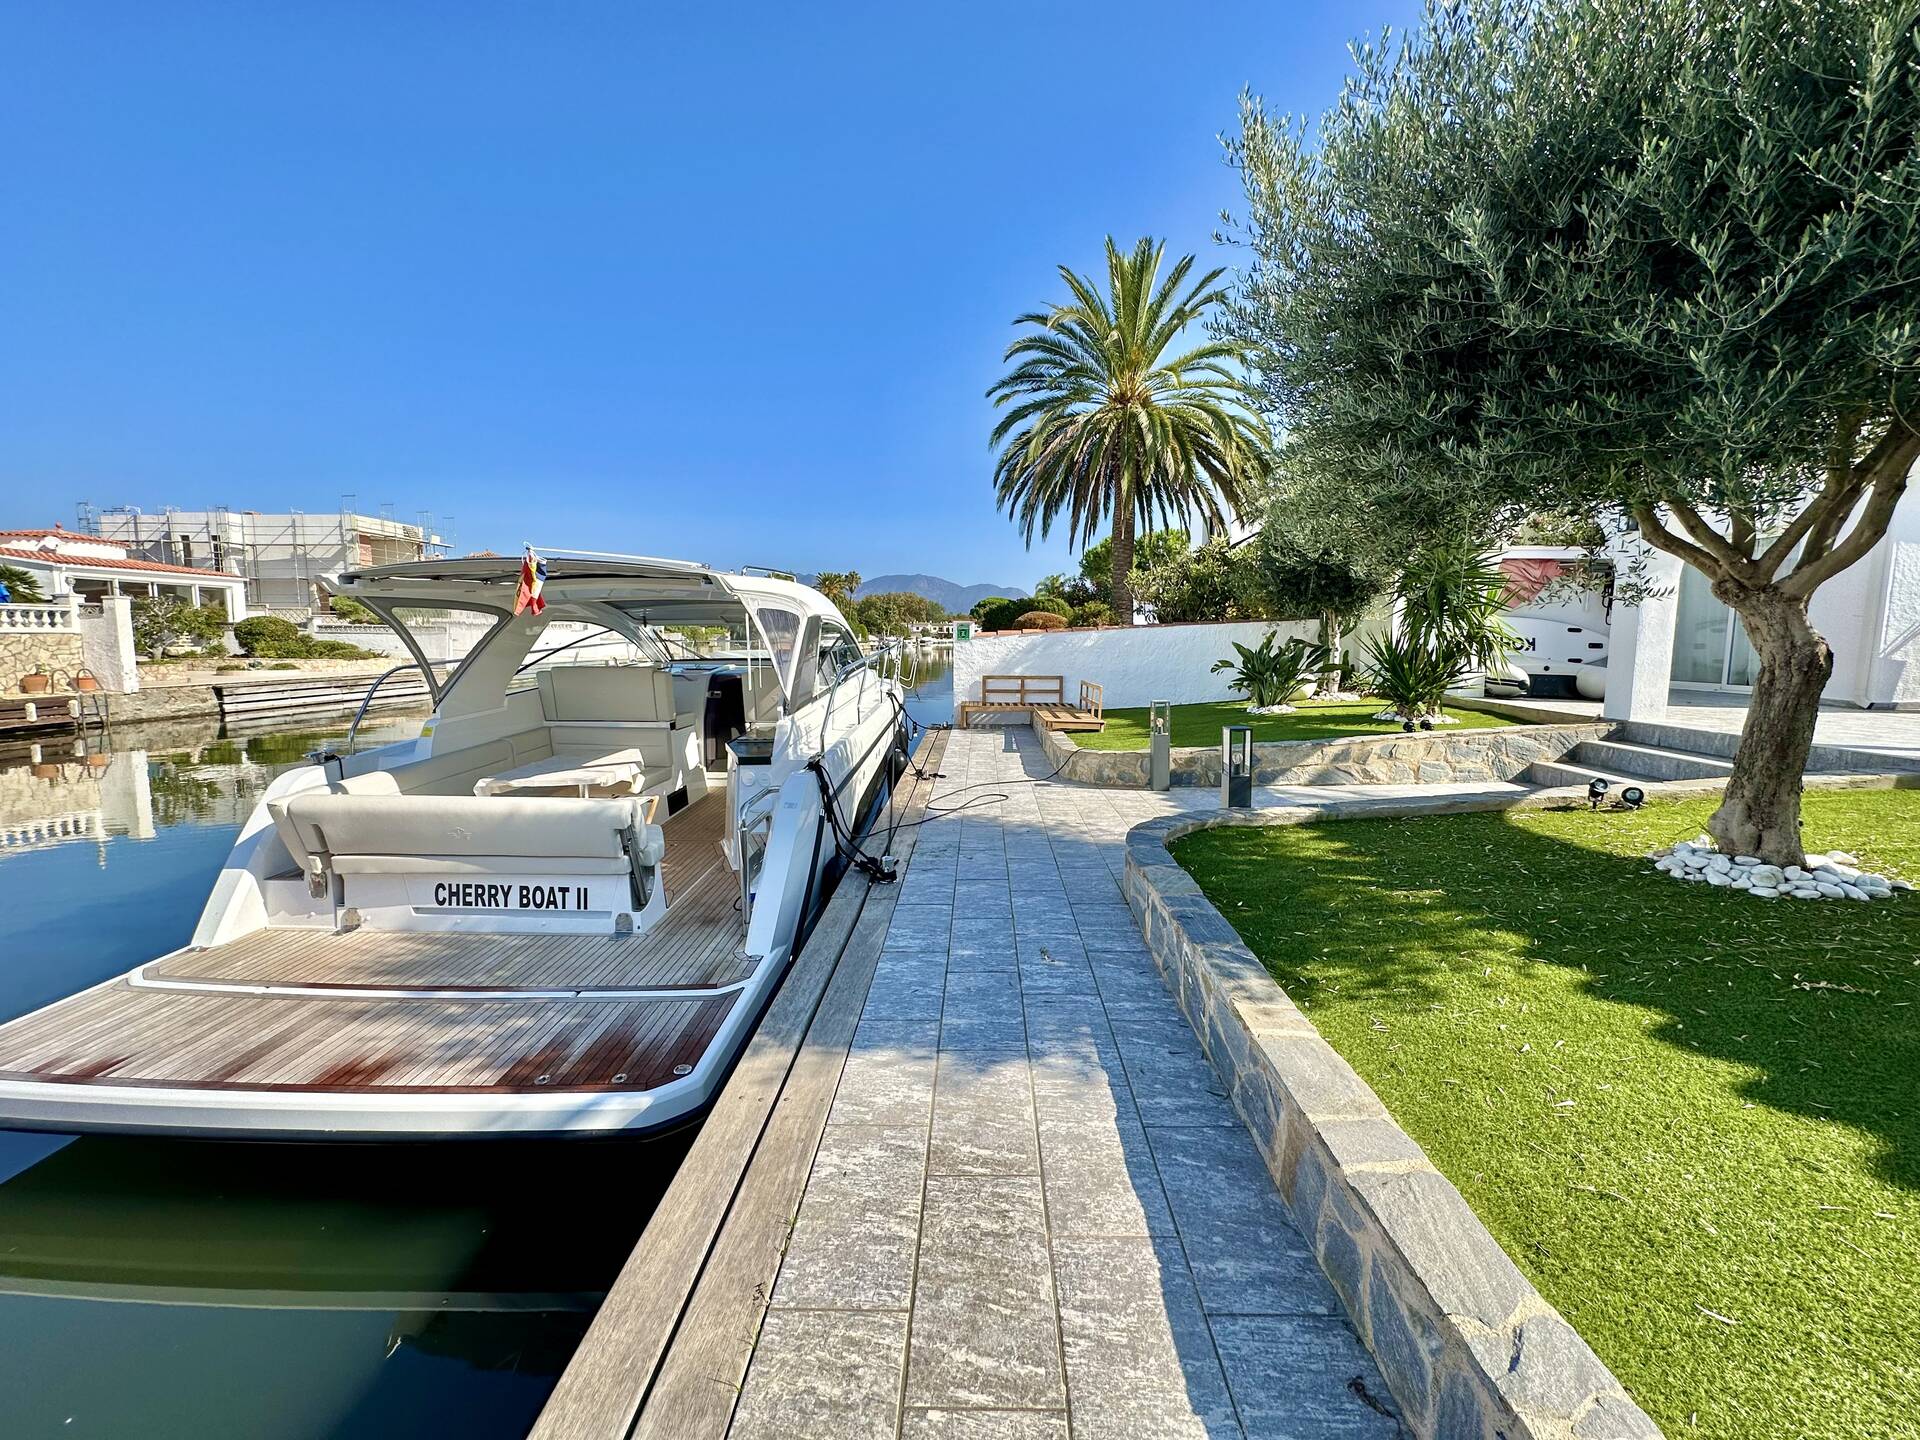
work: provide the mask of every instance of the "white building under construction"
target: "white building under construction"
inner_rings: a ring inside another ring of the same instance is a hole
[[[322,576],[345,569],[441,557],[447,553],[447,543],[424,512],[416,524],[352,511],[269,513],[221,507],[201,512],[168,508],[150,514],[133,507],[97,508],[80,506],[78,530],[124,546],[130,555],[159,563],[238,575],[246,580],[246,607],[250,612],[306,612],[325,607],[317,582]]]

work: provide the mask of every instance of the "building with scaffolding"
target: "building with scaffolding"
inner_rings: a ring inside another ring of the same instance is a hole
[[[254,613],[271,611],[304,613],[326,608],[319,579],[339,570],[442,557],[448,552],[448,542],[425,511],[414,524],[395,519],[386,506],[378,517],[353,511],[268,513],[219,507],[201,512],[168,507],[154,514],[127,505],[102,509],[83,503],[79,508],[78,531],[125,547],[128,555],[162,564],[244,577],[246,609]]]

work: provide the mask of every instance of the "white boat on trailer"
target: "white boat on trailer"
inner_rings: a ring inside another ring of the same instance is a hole
[[[653,1132],[689,1121],[713,1099],[839,873],[859,818],[906,760],[900,650],[865,651],[839,611],[817,591],[785,579],[658,559],[550,552],[540,612],[514,609],[520,561],[487,557],[418,562],[340,574],[330,587],[373,608],[401,635],[433,687],[435,706],[418,739],[337,755],[277,777],[240,832],[188,946],[0,1027],[0,1127],[248,1138],[369,1140]],[[409,625],[451,610],[480,613],[492,629],[449,675],[437,679]],[[566,651],[539,656],[543,630],[564,620],[625,640],[630,663],[568,664]],[[674,626],[728,627],[736,660],[710,661],[670,647]]]

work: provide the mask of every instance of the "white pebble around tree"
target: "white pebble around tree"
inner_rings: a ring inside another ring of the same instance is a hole
[[[1711,837],[1703,834],[1690,842],[1684,841],[1652,855],[1654,868],[1678,880],[1743,891],[1759,898],[1846,899],[1864,902],[1891,898],[1897,891],[1911,891],[1914,887],[1904,879],[1886,877],[1861,869],[1857,857],[1842,851],[1806,855],[1805,866],[1774,866],[1753,856],[1727,855],[1717,850]]]

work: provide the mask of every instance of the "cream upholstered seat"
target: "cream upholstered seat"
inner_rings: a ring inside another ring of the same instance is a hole
[[[665,836],[659,826],[645,823],[646,803],[638,799],[483,798],[468,796],[376,795],[311,792],[291,796],[282,804],[285,826],[299,847],[294,856],[311,879],[322,884],[330,874],[483,873],[601,875],[632,873],[645,894],[652,890],[652,873],[665,855]]]
[[[538,671],[537,680],[544,718],[549,722],[671,723],[677,719],[672,676],[660,668],[635,666],[556,666]]]

